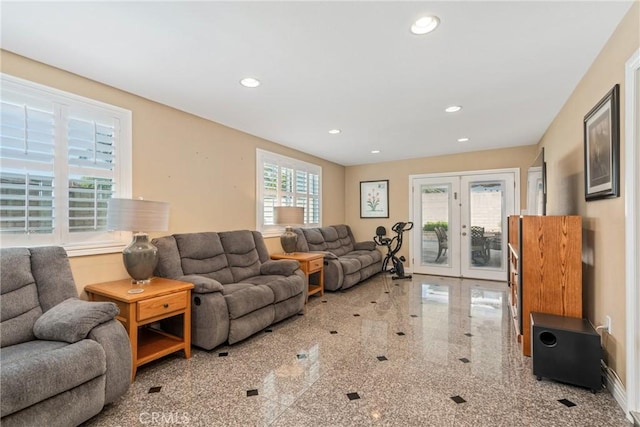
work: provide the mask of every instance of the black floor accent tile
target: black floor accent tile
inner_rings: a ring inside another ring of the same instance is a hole
[[[419,317],[417,316],[419,315],[411,314],[410,317],[415,318]]]
[[[352,316],[357,317],[361,316],[359,315],[361,314],[357,314],[357,313]]]
[[[148,393],[156,393],[160,392],[162,387],[160,386],[154,386],[149,389]]]
[[[304,316],[304,313],[299,313],[296,315],[300,316]]]
[[[257,389],[250,389],[249,391],[248,389],[246,393],[247,397],[253,396],[255,396],[259,395],[259,393]]]
[[[470,333],[465,333],[464,335],[468,337],[472,337],[474,335]]]
[[[304,359],[308,356],[305,354],[297,354],[297,358],[300,359]]]
[[[272,329],[265,329],[264,332],[267,333],[271,333],[273,332]]]
[[[376,304],[378,302],[376,301],[371,301],[372,304]]]
[[[325,300],[320,301],[323,303],[327,303],[329,301]]]
[[[451,398],[454,402],[458,404],[464,403],[467,401],[460,396],[458,395],[455,396],[452,396]]]
[[[338,332],[334,330],[330,331],[330,334],[337,334]]]
[[[395,285],[396,286],[400,286],[397,282]]]
[[[385,294],[389,294],[390,292],[389,291],[385,291]]]
[[[358,393],[357,392],[353,392],[351,393],[347,393],[347,398],[348,396],[349,400],[353,400],[360,399],[360,397]]]
[[[384,356],[379,356],[376,358],[380,361],[387,361],[388,359]]]
[[[557,401],[568,407],[572,407],[577,405],[573,402],[567,399],[561,399]]]
[[[399,336],[403,336],[406,334],[403,332],[397,332],[396,334]]]
[[[228,352],[221,352],[217,355],[220,357],[224,357],[228,356]]]
[[[460,358],[459,360],[464,363],[469,363],[470,361],[469,359],[465,358]]]

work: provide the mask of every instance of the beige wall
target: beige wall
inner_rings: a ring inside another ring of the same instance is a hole
[[[356,238],[364,239],[373,237],[377,226],[382,225],[386,227],[388,235],[392,235],[391,228],[396,222],[409,220],[411,216],[409,209],[409,175],[435,173],[473,171],[487,169],[520,168],[521,176],[521,208],[526,206],[525,194],[527,174],[527,169],[533,162],[537,154],[538,146],[532,145],[520,147],[482,151],[435,157],[422,158],[347,167],[345,191],[348,202],[346,206],[346,222],[351,226]],[[383,180],[389,179],[389,218],[364,219],[360,218],[359,203],[360,181]],[[409,260],[410,237],[405,234],[405,239],[399,255],[404,255]],[[406,262],[404,266],[410,266],[410,262]]]
[[[544,147],[548,168],[548,214],[578,214],[583,216],[583,277],[584,315],[594,324],[604,324],[604,316],[611,315],[614,334],[603,341],[607,362],[625,382],[625,350],[626,318],[625,307],[625,258],[624,243],[625,235],[624,190],[626,183],[621,179],[620,198],[584,202],[584,187],[583,118],[616,83],[620,84],[620,176],[624,177],[624,169],[625,63],[640,46],[640,3],[635,2],[630,10],[546,132],[540,143]]]
[[[133,115],[133,197],[143,196],[147,200],[170,201],[170,229],[168,233],[246,229],[256,229],[256,147],[321,165],[323,174],[322,220],[327,224],[344,223],[344,167],[279,145],[116,89],[5,51],[0,51],[1,72],[131,110]],[[79,291],[89,283],[128,277],[121,260],[121,253],[97,256],[75,257],[70,260]],[[281,251],[279,238],[266,239],[270,252]]]

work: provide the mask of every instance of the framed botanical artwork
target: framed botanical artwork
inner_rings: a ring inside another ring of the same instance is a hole
[[[619,196],[619,86],[617,83],[592,109],[584,118],[583,126],[584,134],[585,197],[586,201]]]
[[[389,205],[388,192],[389,180],[380,180],[378,181],[364,181],[360,182],[360,218],[389,218]]]

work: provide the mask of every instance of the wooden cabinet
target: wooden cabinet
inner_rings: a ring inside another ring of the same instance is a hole
[[[530,313],[535,312],[582,318],[582,222],[580,216],[510,216],[508,234],[508,266],[509,302],[518,341],[522,343],[523,355],[531,356],[530,321]]]

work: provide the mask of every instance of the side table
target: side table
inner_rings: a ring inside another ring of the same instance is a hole
[[[271,259],[290,259],[298,261],[300,263],[300,267],[307,277],[309,284],[306,301],[308,301],[309,296],[318,293],[322,296],[324,295],[324,270],[323,266],[324,258],[323,254],[302,252],[295,252],[293,253],[284,253],[271,255]],[[311,284],[311,274],[318,274],[318,279],[317,284]]]
[[[132,288],[131,279],[126,279],[89,285],[85,287],[90,301],[103,301],[116,303],[120,310],[117,318],[124,326],[129,336],[132,350],[132,382],[134,381],[137,367],[154,360],[177,351],[183,350],[187,359],[191,357],[191,300],[190,295],[194,285],[190,283],[162,278],[153,278],[149,284],[143,285],[144,291],[140,293],[127,293]],[[150,327],[149,325],[160,320],[172,317],[183,314],[183,338]]]

